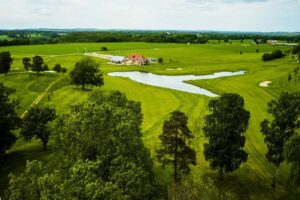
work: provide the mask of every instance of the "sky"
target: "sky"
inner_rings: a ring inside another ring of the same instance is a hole
[[[0,29],[48,28],[87,28],[110,29],[142,29],[165,30],[205,30],[228,31],[249,31],[272,32],[278,31],[291,32],[300,32],[300,0],[0,0]]]

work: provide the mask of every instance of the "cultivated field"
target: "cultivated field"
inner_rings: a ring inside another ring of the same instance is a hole
[[[0,47],[0,51],[10,51],[14,59],[12,73],[5,76],[0,74],[0,79],[5,85],[16,89],[14,96],[21,100],[18,112],[21,116],[39,96],[43,97],[38,103],[43,104],[49,104],[56,108],[58,113],[64,113],[68,111],[68,106],[85,100],[88,96],[91,89],[83,90],[69,84],[68,75],[44,74],[38,76],[25,72],[22,63],[22,57],[31,57],[41,54],[51,70],[57,62],[71,71],[77,61],[81,59],[81,52],[99,52],[102,46],[106,46],[109,50],[104,54],[121,55],[127,55],[133,53],[141,53],[148,57],[163,58],[165,64],[152,64],[148,66],[121,66],[109,65],[106,60],[93,58],[101,62],[101,69],[105,74],[105,85],[102,90],[119,90],[125,93],[129,99],[141,101],[144,116],[143,127],[143,139],[146,145],[151,151],[151,155],[155,160],[155,151],[160,144],[158,136],[161,132],[163,121],[167,118],[169,113],[177,109],[185,112],[189,117],[190,128],[194,134],[193,146],[197,151],[197,166],[192,168],[192,175],[196,177],[201,176],[216,178],[218,173],[209,169],[209,165],[205,160],[203,154],[203,144],[205,140],[202,131],[204,116],[208,113],[207,104],[210,98],[204,96],[140,84],[125,78],[107,76],[108,72],[129,71],[143,71],[168,75],[189,74],[200,75],[223,71],[236,71],[243,70],[247,71],[246,75],[241,76],[221,78],[212,80],[202,80],[190,81],[190,83],[204,88],[218,94],[229,92],[238,93],[244,97],[247,109],[251,112],[250,124],[247,133],[246,151],[249,153],[248,162],[237,171],[225,176],[225,181],[217,184],[222,188],[236,192],[243,199],[297,199],[300,195],[300,189],[292,188],[285,183],[289,174],[289,167],[286,163],[280,167],[279,178],[279,186],[273,190],[270,185],[272,176],[275,169],[265,159],[266,146],[263,141],[263,137],[260,131],[260,122],[269,116],[266,111],[267,103],[273,98],[278,97],[281,92],[300,90],[300,83],[288,82],[288,73],[292,72],[297,65],[296,60],[289,55],[282,59],[266,62],[261,61],[261,57],[264,52],[269,52],[279,48],[285,51],[290,48],[282,46],[253,45],[251,41],[236,41],[231,44],[221,43],[212,40],[210,44],[200,45],[169,44],[129,43],[88,43],[24,46],[12,47]],[[40,160],[47,159],[47,153],[42,152],[42,144],[37,140],[27,143],[20,139],[8,154],[4,165],[0,167],[0,195],[1,197],[8,183],[8,173],[17,173],[23,170],[27,159],[36,159]],[[154,168],[164,182],[170,181],[170,173],[156,164]],[[260,87],[259,84],[264,81],[272,81],[269,87]],[[44,93],[51,83],[51,89]],[[178,68],[183,70],[169,70]],[[259,53],[255,52],[259,48]]]

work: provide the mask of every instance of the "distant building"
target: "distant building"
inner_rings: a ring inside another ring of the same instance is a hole
[[[284,43],[277,43],[277,45],[281,45],[290,46],[297,46],[299,44],[295,43],[286,43],[282,42]]]
[[[150,63],[149,59],[142,55],[138,54],[132,54],[128,56],[125,61],[127,65],[128,64],[133,64],[143,66],[141,65],[146,65]]]
[[[157,63],[157,58],[148,58],[149,62],[152,63]]]
[[[267,40],[267,44],[272,45],[277,45],[278,41],[276,40]]]
[[[125,60],[125,57],[121,56],[112,56],[111,58],[111,62],[115,64],[123,64]]]

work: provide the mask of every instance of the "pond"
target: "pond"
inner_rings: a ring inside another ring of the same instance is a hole
[[[209,75],[178,75],[174,76],[168,75],[159,75],[151,73],[148,73],[135,71],[133,72],[112,72],[108,74],[109,76],[118,77],[125,77],[137,82],[142,83],[148,85],[160,87],[177,90],[191,93],[204,95],[210,97],[217,97],[218,95],[203,88],[198,87],[187,83],[185,83],[185,81],[194,80],[199,80],[214,79],[224,77],[243,75],[247,72],[246,71],[228,72],[219,72]]]

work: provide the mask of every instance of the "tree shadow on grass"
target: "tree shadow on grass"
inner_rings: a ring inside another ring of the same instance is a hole
[[[274,189],[271,187],[270,183],[263,179],[259,180],[258,177],[254,177],[250,175],[242,175],[238,173],[233,173],[225,174],[223,181],[218,180],[218,176],[217,172],[209,172],[201,177],[205,179],[209,178],[213,180],[215,185],[221,190],[226,192],[230,192],[236,195],[238,199],[244,200],[255,199],[270,199],[274,200],[279,199],[284,195],[285,189],[282,185],[278,184],[278,187]]]
[[[90,92],[94,90],[94,88],[92,87],[85,87],[83,90],[81,86],[75,86],[71,88],[77,91],[86,92]]]

